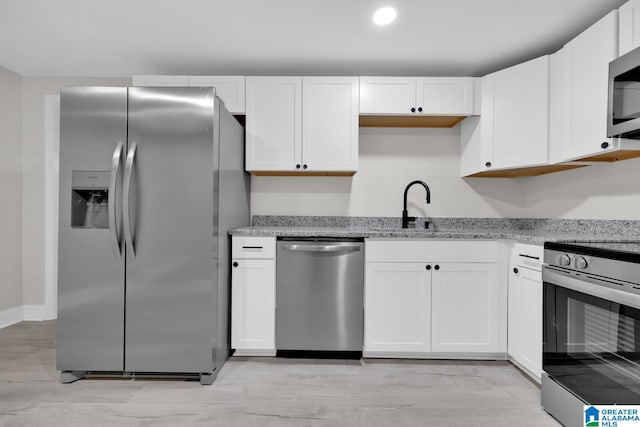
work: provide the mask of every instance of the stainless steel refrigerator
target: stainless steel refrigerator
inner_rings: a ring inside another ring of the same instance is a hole
[[[90,373],[110,373],[139,376],[176,374],[199,377],[202,384],[211,384],[229,354],[229,228],[249,225],[249,179],[244,170],[244,130],[216,96],[214,88],[78,87],[66,87],[61,89],[60,146],[60,181],[57,364],[63,382],[72,382]]]

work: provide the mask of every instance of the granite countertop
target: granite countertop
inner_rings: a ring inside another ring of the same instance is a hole
[[[484,239],[493,240],[504,239],[533,244],[542,244],[547,241],[590,242],[617,242],[640,241],[640,221],[600,220],[578,220],[475,218],[418,218],[415,228],[401,229],[399,218],[345,217],[303,217],[283,216],[279,217],[264,216],[252,218],[254,225],[231,230],[230,234],[234,236],[320,237],[351,238],[406,238],[429,239]],[[424,229],[424,221],[430,221],[430,229]]]

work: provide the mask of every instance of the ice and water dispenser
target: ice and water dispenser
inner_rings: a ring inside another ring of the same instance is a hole
[[[74,228],[85,228],[96,229],[109,227],[108,214],[110,171],[72,171],[72,193],[71,226]]]

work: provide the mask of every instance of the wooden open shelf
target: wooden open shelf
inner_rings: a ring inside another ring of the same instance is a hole
[[[451,128],[466,118],[466,116],[424,116],[420,115],[404,116],[374,115],[361,115],[359,118],[359,127],[403,127],[426,128]]]
[[[548,165],[522,168],[491,171],[485,171],[465,176],[466,177],[506,178],[512,178],[536,176],[584,167],[588,165],[582,164],[558,164],[556,165]]]
[[[636,158],[640,157],[640,150],[620,150],[618,151],[608,152],[596,155],[578,159],[576,159],[580,161],[597,162],[611,162]]]

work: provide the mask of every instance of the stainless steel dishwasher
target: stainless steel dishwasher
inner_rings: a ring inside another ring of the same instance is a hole
[[[331,239],[321,238],[292,240],[284,238],[277,241],[276,268],[276,346],[279,356],[291,351],[332,352],[362,352],[363,338],[364,275],[364,242],[360,239]]]

